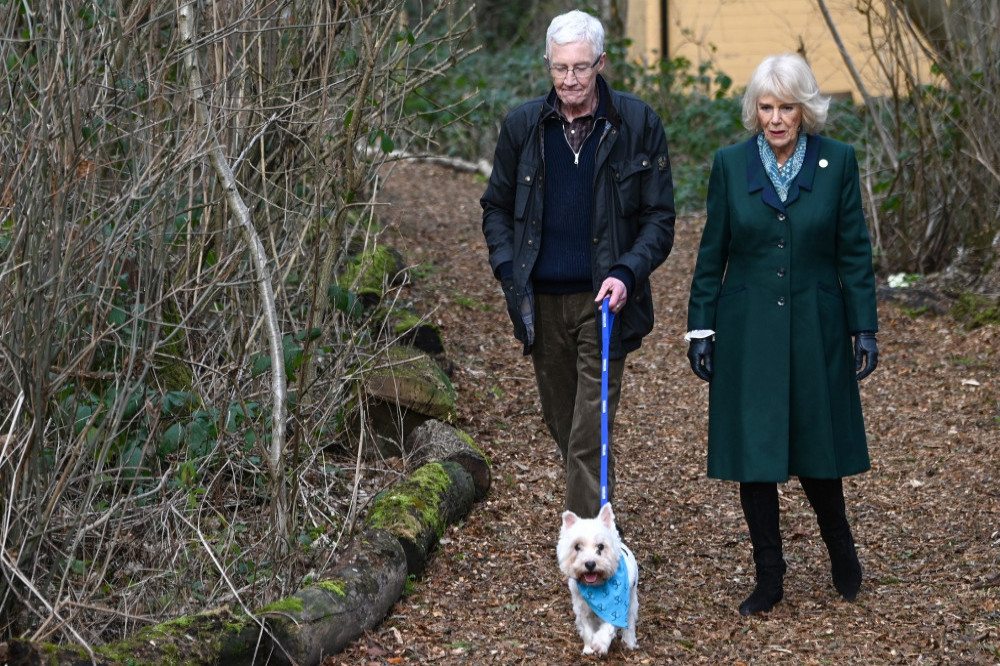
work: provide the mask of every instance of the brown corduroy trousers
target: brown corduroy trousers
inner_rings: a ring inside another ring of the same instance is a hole
[[[590,293],[564,295],[535,294],[535,341],[531,352],[544,420],[561,453],[566,473],[566,508],[585,518],[595,517],[600,510],[601,434],[601,343],[596,321],[599,310]],[[609,446],[608,451],[608,499],[613,499],[615,474],[613,447],[613,426],[618,404],[625,359],[619,359],[609,362],[608,393]]]

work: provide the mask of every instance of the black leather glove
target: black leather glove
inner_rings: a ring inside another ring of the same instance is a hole
[[[861,331],[855,334],[854,347],[856,377],[858,381],[863,379],[876,369],[878,362],[878,349],[875,331]]]
[[[713,374],[713,364],[714,342],[709,336],[702,338],[694,338],[690,340],[687,356],[690,362],[693,372],[700,378],[706,381],[710,382]]]

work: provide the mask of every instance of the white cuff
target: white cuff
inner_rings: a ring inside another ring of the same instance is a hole
[[[715,335],[715,330],[699,329],[689,331],[685,334],[684,339],[689,342],[693,339],[700,339],[710,337]]]

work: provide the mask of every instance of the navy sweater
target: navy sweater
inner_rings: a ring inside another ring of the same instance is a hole
[[[545,171],[545,202],[540,252],[533,271],[532,280],[535,292],[546,294],[567,294],[593,291],[591,248],[594,173],[596,150],[603,128],[603,120],[597,121],[592,132],[581,148],[579,156],[575,155],[566,139],[561,122],[554,120],[546,124],[544,137]]]

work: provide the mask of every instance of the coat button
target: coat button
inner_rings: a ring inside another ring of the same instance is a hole
[[[784,296],[777,298],[777,305],[779,306],[783,306],[786,304],[786,300]]]
[[[524,179],[526,183],[530,183],[531,179],[531,177],[526,175]]]
[[[593,238],[592,241],[593,244],[596,245],[599,243],[599,238]]]
[[[781,278],[785,277],[787,271],[783,268],[779,268],[777,271],[777,275],[780,279]]]
[[[783,221],[786,219],[786,215],[784,213],[780,213],[776,216],[779,221]]]
[[[649,165],[649,161],[647,160],[643,160],[642,162],[642,166],[644,167],[648,167]]]
[[[784,238],[779,238],[777,242],[777,247],[780,249],[784,249],[786,244],[786,242]]]

